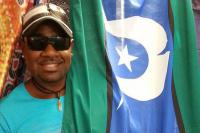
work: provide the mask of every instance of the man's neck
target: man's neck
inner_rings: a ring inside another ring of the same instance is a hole
[[[27,90],[30,94],[32,96],[38,98],[44,99],[53,98],[57,98],[64,95],[65,93],[65,87],[66,89],[65,83],[65,79],[64,79],[59,82],[43,82],[37,81],[37,80],[32,78],[32,79],[29,80],[25,85]]]

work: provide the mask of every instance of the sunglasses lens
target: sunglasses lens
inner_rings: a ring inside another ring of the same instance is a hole
[[[70,45],[69,42],[70,44],[70,38],[68,37],[27,37],[28,42],[28,46],[31,50],[36,51],[41,51],[45,50],[45,49],[47,46],[49,44],[53,46],[55,50],[60,51],[66,50],[69,49]]]
[[[42,37],[29,37],[27,38],[28,42],[28,46],[31,50],[36,51],[41,51],[45,49],[48,43],[46,43],[46,39]]]
[[[53,37],[49,39],[51,43],[52,41],[54,43],[53,46],[56,50],[60,51],[69,49],[70,44],[69,46],[70,38],[60,37]]]

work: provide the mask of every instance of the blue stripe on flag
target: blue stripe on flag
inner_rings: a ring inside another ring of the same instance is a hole
[[[173,48],[172,37],[169,24],[168,11],[168,0],[103,0],[103,7],[105,15],[106,38],[107,43],[106,48],[109,60],[110,61],[113,73],[113,101],[112,106],[111,133],[179,133],[175,116],[173,105],[171,89],[172,73],[172,56]]]

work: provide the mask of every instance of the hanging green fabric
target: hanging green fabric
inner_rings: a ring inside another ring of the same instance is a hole
[[[67,83],[67,89],[66,93],[65,102],[63,124],[62,133],[106,133],[107,115],[107,92],[106,69],[105,53],[104,42],[104,37],[103,22],[101,8],[101,0],[71,0],[70,3],[71,23],[74,35],[75,44],[73,50],[73,57],[71,68],[68,74]]]
[[[192,5],[190,0],[171,0],[171,5],[173,13],[174,19],[174,51],[173,72],[175,88],[177,97],[184,126],[186,132],[189,133],[196,133],[200,132],[200,96],[200,67],[198,63],[198,58],[196,42],[196,36],[194,18],[192,10]]]

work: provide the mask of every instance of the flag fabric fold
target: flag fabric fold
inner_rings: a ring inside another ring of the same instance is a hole
[[[62,132],[65,133],[102,133],[106,132],[107,116],[107,92],[106,69],[105,53],[104,44],[104,36],[102,15],[101,8],[101,4],[100,0],[71,0],[70,5],[71,23],[74,36],[74,43],[72,64],[67,78],[67,90],[66,92],[63,125]]]
[[[103,11],[105,15],[104,20],[106,32],[106,50],[112,69],[112,79],[113,92],[112,115],[110,133],[129,133],[134,132],[139,133],[143,132],[148,133],[175,133],[179,132],[174,111],[171,91],[172,71],[173,42],[169,24],[168,5],[168,0],[103,0]]]
[[[198,115],[200,111],[198,100],[199,93],[199,66],[197,62],[197,51],[195,43],[194,25],[191,7],[191,1],[185,0],[181,3],[177,0],[171,1],[174,19],[174,47],[169,22],[168,6],[169,6],[168,0],[105,0],[101,1],[85,0],[70,0],[70,10],[75,43],[74,45],[72,65],[67,80],[67,90],[65,102],[65,111],[62,132],[101,133],[106,132],[117,133],[143,132],[148,133],[179,133],[173,105],[171,88],[172,84],[172,66],[177,97],[184,123],[184,126],[187,132],[195,132],[200,130],[198,123],[200,119]],[[108,86],[112,86],[112,91],[113,95],[112,100],[111,123],[107,120],[108,116],[107,90]],[[111,68],[111,84],[107,79],[107,74],[106,57],[107,55]]]
[[[189,133],[195,133],[200,132],[200,102],[199,98],[200,94],[200,67],[198,61],[197,47],[196,42],[197,44],[196,38],[195,25],[194,18],[192,10],[192,5],[190,0],[181,0],[183,1],[175,0],[171,0],[171,5],[173,13],[174,19],[174,54],[173,59],[174,57],[173,66],[173,75],[176,93],[184,126],[186,132]]]

